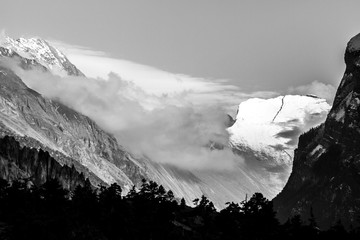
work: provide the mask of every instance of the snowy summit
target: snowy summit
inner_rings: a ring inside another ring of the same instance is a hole
[[[10,55],[14,52],[23,58],[36,61],[39,64],[43,66],[47,69],[54,74],[61,76],[71,75],[78,76],[83,76],[85,75],[71,63],[63,53],[57,49],[53,47],[46,41],[42,39],[38,38],[34,38],[24,39],[26,38],[13,39],[7,36],[1,36],[0,47],[7,49]]]
[[[249,148],[257,152],[255,155],[261,155],[263,160],[264,155],[276,162],[281,163],[286,163],[291,164],[293,151],[296,147],[298,137],[301,133],[306,131],[315,124],[322,122],[325,118],[331,107],[325,99],[315,98],[312,96],[288,95],[269,99],[252,98],[239,104],[239,106],[235,124],[227,130],[231,135],[231,144],[238,148]]]

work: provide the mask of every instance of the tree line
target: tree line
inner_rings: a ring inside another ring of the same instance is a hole
[[[229,202],[223,210],[217,211],[212,202],[205,196],[193,201],[194,207],[187,206],[184,199],[179,200],[175,198],[172,190],[168,191],[156,182],[143,180],[141,185],[138,189],[134,187],[123,197],[121,187],[115,183],[106,187],[93,188],[88,180],[83,186],[79,185],[73,192],[65,190],[57,179],[50,179],[41,186],[32,185],[29,180],[16,180],[10,183],[5,180],[0,180],[0,239],[82,239],[86,240],[97,239],[107,240],[114,239],[232,239],[305,239],[325,239],[337,237],[343,239],[359,239],[360,233],[360,228],[352,228],[347,232],[340,222],[324,232],[320,230],[312,213],[309,221],[304,221],[298,216],[293,217],[283,224],[278,221],[272,203],[260,193],[256,193],[250,198],[239,203]]]

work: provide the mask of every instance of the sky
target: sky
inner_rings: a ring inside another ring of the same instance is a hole
[[[0,27],[12,38],[37,36],[72,47],[69,58],[78,66],[91,66],[83,71],[95,77],[94,66],[98,66],[96,71],[102,73],[109,68],[109,62],[117,62],[113,68],[126,68],[123,63],[132,63],[150,67],[172,73],[215,81],[222,81],[229,85],[236,86],[241,92],[250,94],[254,92],[305,93],[310,89],[330,96],[340,80],[344,70],[343,56],[347,41],[360,31],[359,1],[303,1],[275,0],[271,1],[215,0],[155,0],[131,1],[113,0],[101,1],[97,0],[75,1],[65,0],[59,1],[37,0],[30,1],[2,0],[2,6],[6,9],[0,16]]]

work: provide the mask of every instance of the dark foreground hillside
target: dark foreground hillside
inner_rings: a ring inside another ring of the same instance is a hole
[[[254,194],[251,198],[240,203],[229,203],[226,208],[218,212],[206,197],[194,200],[195,207],[186,206],[183,200],[179,203],[175,200],[171,191],[165,191],[163,187],[153,182],[144,181],[140,189],[131,191],[125,196],[121,196],[121,188],[116,184],[95,191],[88,181],[84,186],[79,185],[72,193],[63,189],[60,183],[55,179],[50,179],[39,187],[32,185],[26,180],[14,180],[11,185],[5,180],[0,180],[0,239],[128,239],[276,239],[327,239],[331,236],[340,239],[360,239],[360,228],[353,228],[346,232],[340,222],[326,231],[320,231],[317,226],[316,221],[312,216],[307,222],[303,222],[297,215],[281,226],[276,218],[271,202],[266,199],[259,193]]]

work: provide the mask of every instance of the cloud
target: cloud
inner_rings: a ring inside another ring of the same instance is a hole
[[[229,80],[225,79],[205,79],[181,74],[171,73],[152,67],[121,59],[116,59],[101,51],[95,51],[86,47],[68,44],[60,41],[53,40],[49,40],[50,43],[65,53],[69,60],[75,64],[87,77],[106,79],[110,72],[116,73],[121,79],[132,82],[139,87],[146,93],[158,96],[164,96],[170,98],[175,95],[185,94],[188,100],[197,105],[220,105],[225,106],[227,112],[231,115],[235,114],[239,103],[247,99],[254,97],[268,98],[280,95],[273,91],[261,91],[246,93],[239,87],[231,84]]]
[[[156,68],[121,59],[113,58],[103,52],[95,51],[85,47],[67,44],[62,42],[52,40],[51,43],[65,53],[67,57],[89,77],[98,78],[96,77],[106,78],[110,72],[115,73],[125,80],[133,82],[149,93],[158,95],[167,94],[174,94],[186,91],[204,92],[226,90],[239,90],[239,88],[235,86],[227,84],[227,80],[208,80],[200,78],[192,77],[182,74],[176,74],[167,72]]]
[[[328,103],[332,104],[336,91],[336,90],[334,86],[330,84],[326,84],[318,81],[313,81],[313,82],[309,84],[296,87],[292,87],[288,89],[288,92],[292,94],[299,94],[303,95],[310,94],[318,96],[318,97],[326,99]]]
[[[27,71],[10,65],[29,87],[37,91],[46,97],[57,100],[94,120],[101,127],[115,136],[122,145],[129,149],[135,155],[147,157],[154,161],[166,164],[170,164],[183,169],[210,169],[215,170],[232,169],[234,163],[241,163],[242,159],[236,155],[227,147],[223,149],[211,149],[207,147],[213,143],[224,146],[228,145],[229,139],[229,134],[227,130],[228,119],[227,114],[234,115],[239,103],[251,97],[270,97],[278,94],[270,91],[262,91],[250,93],[243,93],[239,87],[232,85],[225,79],[215,80],[197,78],[181,74],[170,73],[151,67],[119,59],[115,59],[103,52],[52,40],[48,41],[64,52],[71,61],[89,77],[61,77],[35,70]]]
[[[6,42],[6,35],[7,37],[6,32],[6,30],[5,29],[1,29],[0,34],[0,44],[4,42],[5,40]]]
[[[234,165],[242,162],[241,157],[234,155],[230,148],[218,149],[210,149],[208,144],[215,143],[222,146],[228,146],[229,135],[226,129],[228,120],[225,109],[219,104],[193,104],[191,100],[193,93],[183,92],[169,96],[149,94],[131,81],[125,81],[116,74],[110,73],[107,79],[78,77],[61,77],[35,69],[26,71],[17,67],[11,66],[28,86],[48,98],[57,100],[94,120],[98,125],[115,136],[120,143],[138,157],[146,157],[159,163],[168,164],[187,170],[232,170]]]
[[[46,41],[51,44],[50,45],[54,46],[62,52],[68,57],[70,55],[74,55],[93,56],[109,56],[105,52],[96,50],[83,46],[65,43],[65,42],[53,39],[50,39]]]
[[[280,94],[270,91],[261,91],[246,93],[236,86],[231,85],[227,80],[202,79],[180,74],[173,74],[154,68],[122,60],[112,58],[104,53],[81,47],[75,46],[69,59],[89,77],[62,77],[34,70],[30,71],[14,68],[16,72],[28,86],[48,98],[57,100],[94,120],[101,128],[114,135],[120,144],[137,157],[146,157],[153,161],[185,170],[196,171],[222,171],[236,171],[237,167],[246,168],[246,162],[229,148],[228,118],[227,114],[234,116],[239,103],[253,97],[269,98]],[[265,174],[261,166],[257,169],[252,169],[253,174]],[[223,148],[212,148],[208,146],[226,146]],[[84,65],[88,66],[88,70],[84,71]],[[96,69],[91,76],[91,69]],[[73,61],[77,57],[79,62]]]

